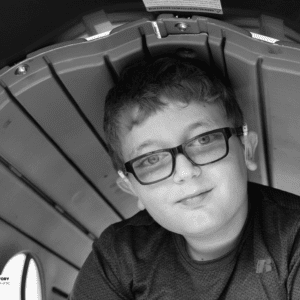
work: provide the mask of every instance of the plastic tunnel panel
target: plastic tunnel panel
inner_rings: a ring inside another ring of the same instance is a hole
[[[85,234],[81,232],[64,218],[61,218],[60,214],[52,207],[40,199],[40,197],[32,192],[29,188],[4,167],[0,165],[0,181],[1,195],[0,202],[1,208],[0,217],[8,221],[14,226],[41,243],[54,251],[64,257],[68,257],[68,261],[78,267],[81,266],[91,249],[92,240],[88,238]],[[70,248],[78,249],[78,251],[70,253],[65,246],[67,242]],[[18,210],[14,209],[18,206]]]
[[[112,167],[109,159],[96,159],[107,155],[101,144],[101,138],[99,138],[90,130],[85,121],[79,114],[69,100],[59,85],[53,77],[49,77],[49,79],[39,83],[39,85],[25,91],[21,94],[17,96],[18,100],[33,117],[44,129],[63,152],[67,154],[73,165],[78,167],[82,173],[86,175],[97,188],[102,190],[102,193],[107,197],[106,193],[107,187],[104,179],[108,177],[109,171]],[[44,94],[48,94],[52,97],[47,97],[40,101]],[[12,92],[18,94],[13,87]]]
[[[300,160],[300,121],[299,117],[300,107],[299,89],[300,85],[300,59],[287,61],[279,60],[275,56],[267,58],[262,61],[261,70],[262,77],[264,98],[267,99],[266,104],[266,112],[268,123],[268,135],[270,138],[270,150],[272,157],[272,178],[274,185],[280,189],[288,190],[296,194],[300,194],[299,180]]]
[[[196,57],[206,62],[210,62],[211,57],[210,56],[207,38],[207,34],[203,33],[196,36],[187,34],[181,37],[177,35],[170,35],[162,39],[157,39],[152,36],[147,39],[147,44],[149,48],[149,51],[154,57],[163,53],[178,54],[182,53],[187,55],[191,55],[192,57]]]
[[[55,199],[54,204],[58,205],[63,209],[67,211],[88,229],[93,235],[98,236],[112,221],[117,221],[121,219],[103,202],[101,198],[83,179],[74,168],[42,133],[18,107],[18,106],[8,99],[4,91],[1,98],[2,102],[0,117],[1,126],[0,145],[0,151],[1,159],[5,161],[16,169],[21,175],[21,176],[41,190],[45,196],[51,199]],[[38,98],[32,97],[33,100]],[[103,214],[101,218],[98,217]]]

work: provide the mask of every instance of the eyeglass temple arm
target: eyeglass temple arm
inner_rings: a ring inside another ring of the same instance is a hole
[[[246,137],[248,134],[248,127],[246,123],[244,123],[242,127],[235,128],[231,128],[231,132],[238,136],[242,136]]]
[[[123,172],[124,171],[118,170],[118,172],[119,176],[123,179],[126,179],[126,177]]]
[[[248,134],[248,128],[247,123],[244,123],[243,127],[242,128],[243,132],[243,136],[246,137]]]

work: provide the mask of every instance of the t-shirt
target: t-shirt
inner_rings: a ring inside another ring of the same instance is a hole
[[[181,235],[168,231],[155,222],[145,209],[128,219],[109,226],[93,244],[93,248],[77,277],[70,299],[75,300],[94,300],[98,299],[109,300],[125,299],[152,300],[156,299],[169,300],[196,300],[245,299],[258,300],[269,299],[275,300],[294,299],[300,299],[300,197],[289,193],[254,183],[248,183],[248,215],[242,230],[241,238],[236,248],[219,258],[208,261],[197,261],[192,259],[187,252],[184,239]]]

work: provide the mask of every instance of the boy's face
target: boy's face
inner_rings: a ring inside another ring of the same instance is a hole
[[[150,215],[162,226],[170,231],[190,237],[213,234],[225,226],[246,215],[247,211],[247,167],[252,170],[256,168],[250,157],[246,167],[243,146],[238,137],[233,135],[229,140],[229,154],[221,160],[205,166],[193,166],[184,155],[178,154],[176,158],[176,167],[173,175],[165,180],[149,185],[141,185],[129,172],[127,186],[138,198],[140,208],[146,208]],[[151,151],[167,148],[174,147],[199,134],[212,130],[224,127],[233,127],[226,119],[222,110],[215,104],[200,103],[192,102],[186,106],[176,102],[167,105],[164,109],[149,117],[139,125],[134,125],[131,131],[123,131],[121,140],[123,157],[127,161]],[[147,140],[153,141],[139,152],[134,151]],[[250,156],[254,154],[256,143],[253,141],[250,151]],[[194,194],[201,194],[193,199],[185,199]]]

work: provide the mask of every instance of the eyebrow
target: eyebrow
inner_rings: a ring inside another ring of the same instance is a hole
[[[134,154],[136,155],[145,148],[149,146],[156,145],[157,145],[162,142],[160,141],[162,140],[153,139],[150,139],[146,140],[136,148],[131,151],[129,155],[131,158]],[[207,127],[207,128],[212,125],[212,122],[208,121],[198,121],[189,125],[186,129],[186,131],[191,131],[197,128],[202,127]]]

